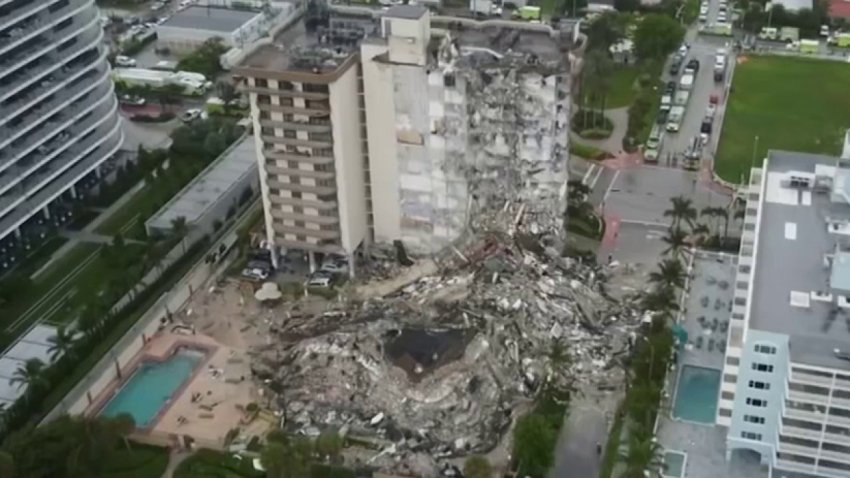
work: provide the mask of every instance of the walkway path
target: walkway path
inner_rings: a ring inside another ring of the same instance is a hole
[[[60,235],[70,240],[69,242],[84,242],[108,245],[112,243],[114,238],[111,236],[97,233],[84,229],[85,230],[78,231],[64,230],[60,231]],[[124,241],[129,244],[144,244],[144,242],[139,240],[125,238]]]
[[[555,464],[550,474],[550,478],[597,478],[608,434],[608,427],[616,408],[616,400],[615,395],[611,394],[604,397],[583,397],[571,403],[556,448]]]
[[[172,478],[175,471],[180,464],[185,460],[193,454],[191,452],[171,450],[169,456],[169,462],[167,467],[162,477],[163,478]]]
[[[570,140],[582,144],[595,147],[609,152],[615,155],[622,151],[622,141],[626,134],[628,125],[628,107],[623,107],[605,110],[605,116],[613,123],[613,131],[609,137],[601,140],[592,140],[582,138],[572,131],[570,133]],[[573,110],[578,111],[577,105]]]
[[[133,198],[137,192],[141,190],[146,184],[143,179],[120,198],[107,208],[79,232],[85,232],[94,233],[96,228]],[[62,257],[75,247],[79,242],[79,238],[71,238],[51,255],[51,258],[40,268],[31,275],[30,279],[35,280],[42,274],[51,267],[53,263]]]

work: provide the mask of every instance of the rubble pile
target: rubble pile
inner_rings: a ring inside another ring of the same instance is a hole
[[[626,348],[628,333],[639,323],[639,314],[629,306],[614,302],[603,293],[604,279],[598,269],[562,257],[541,242],[538,235],[478,232],[469,236],[467,248],[458,246],[439,259],[440,274],[420,278],[389,296],[365,298],[342,303],[337,310],[311,317],[280,313],[269,344],[255,350],[255,372],[279,393],[277,401],[288,429],[313,436],[328,428],[373,441],[376,451],[370,463],[389,470],[432,476],[440,459],[494,449],[522,408],[531,403],[543,384],[582,390],[610,389],[623,380],[621,369],[615,366],[615,356]],[[524,213],[517,207],[505,207],[502,221],[491,218],[477,222],[504,231],[515,229]],[[555,343],[561,343],[569,358],[565,359],[552,352]]]

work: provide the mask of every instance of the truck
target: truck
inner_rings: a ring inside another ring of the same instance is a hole
[[[535,21],[539,21],[541,17],[541,10],[539,6],[524,6],[514,11],[514,15],[524,20]]]
[[[683,168],[689,170],[698,170],[702,154],[702,147],[703,145],[701,137],[698,135],[691,139],[684,155]]]
[[[799,40],[799,28],[793,27],[781,27],[778,36],[777,40],[788,43],[795,42]]]
[[[829,40],[830,44],[843,48],[850,47],[850,33],[839,32],[831,36]]]
[[[678,132],[685,112],[685,106],[673,106],[670,110],[667,120],[666,131],[675,133]]]
[[[661,101],[661,106],[671,106],[673,102],[673,94],[669,92],[665,92],[662,94]]]
[[[689,90],[692,88],[694,81],[694,75],[691,73],[687,73],[682,76],[679,82],[679,88],[682,90]]]
[[[686,106],[690,97],[690,92],[686,90],[681,90],[676,92],[673,101],[673,106]]]
[[[212,82],[206,80],[205,76],[198,73],[181,71],[175,72],[170,72],[139,68],[115,68],[113,71],[113,78],[115,82],[127,85],[141,87],[148,86],[154,88],[163,88],[172,85],[180,85],[187,94],[203,94],[212,86]]]
[[[501,8],[499,8],[497,4],[490,0],[470,0],[469,4],[469,8],[470,12],[476,15],[481,16],[489,16],[497,14],[501,14]]]
[[[721,82],[725,77],[726,68],[727,62],[727,54],[726,50],[721,48],[717,52],[715,56],[714,69],[714,82]]]
[[[813,54],[818,52],[820,47],[820,42],[817,40],[803,39],[799,41],[799,52]]]

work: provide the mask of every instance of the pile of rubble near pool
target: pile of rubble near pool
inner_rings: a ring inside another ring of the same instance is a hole
[[[615,364],[617,355],[624,350],[630,332],[640,320],[636,310],[606,298],[600,270],[560,256],[529,236],[484,232],[468,239],[468,247],[453,250],[450,257],[439,262],[439,273],[420,278],[388,296],[341,302],[337,310],[307,318],[284,312],[273,327],[277,335],[266,345],[253,351],[255,373],[278,393],[276,401],[287,429],[312,436],[331,428],[353,437],[362,437],[375,448],[368,464],[399,473],[434,476],[448,458],[489,451],[499,443],[520,410],[526,410],[544,383],[584,390],[611,389],[623,381],[622,369]],[[552,364],[552,349],[559,340],[570,357]]]

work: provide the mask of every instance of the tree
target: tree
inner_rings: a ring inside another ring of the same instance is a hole
[[[649,281],[656,284],[661,287],[681,288],[684,287],[686,272],[680,261],[675,259],[664,259],[659,265],[657,271],[650,272],[649,277]]]
[[[216,37],[207,40],[193,52],[179,61],[178,65],[178,69],[182,71],[188,71],[200,73],[204,75],[208,78],[213,78],[223,70],[220,63],[220,56],[227,52],[228,48],[223,42],[222,38]]]
[[[687,236],[685,232],[678,228],[670,227],[666,236],[662,237],[662,241],[666,244],[666,247],[662,253],[673,257],[677,259],[681,258],[687,245]]]
[[[72,355],[73,347],[76,341],[75,338],[75,331],[63,325],[57,328],[55,335],[48,338],[47,340],[50,345],[48,348],[48,352],[50,355],[50,359],[53,363],[61,356],[65,355],[68,356]]]
[[[653,13],[645,16],[640,22],[634,32],[634,51],[640,60],[659,60],[676,50],[681,43],[684,36],[684,28],[674,19],[666,15]]]
[[[651,435],[647,438],[636,436],[631,436],[629,442],[628,451],[619,455],[624,465],[624,470],[619,476],[623,478],[644,478],[647,476],[661,477],[663,475],[659,472],[663,470],[663,448],[655,440]],[[645,474],[648,470],[649,475]]]
[[[466,478],[491,478],[493,473],[492,467],[489,462],[485,457],[476,455],[477,456],[472,456],[467,459],[464,465],[463,472],[463,476]]]
[[[182,247],[182,251],[185,255],[186,249],[185,239],[188,233],[188,228],[185,217],[180,216],[175,218],[171,222],[172,229],[172,233],[181,243]]]
[[[690,226],[692,226],[697,217],[697,211],[693,204],[691,199],[682,196],[679,196],[671,198],[671,208],[664,211],[664,217],[672,217],[672,228],[680,228],[682,220]]]
[[[125,447],[129,452],[130,448],[129,436],[135,431],[136,427],[135,421],[131,415],[126,413],[121,413],[114,417],[107,420],[107,425],[110,429],[111,433],[113,433],[123,441]]]
[[[643,296],[642,303],[644,308],[651,311],[666,312],[674,311],[679,309],[679,305],[676,299],[675,290],[669,287],[658,287]]]
[[[39,389],[48,385],[44,375],[45,365],[40,359],[32,358],[21,364],[15,372],[10,380],[10,384],[17,385],[19,389],[24,386],[27,386],[27,397],[35,390]]]
[[[593,115],[592,127],[600,127],[604,126],[604,112],[608,91],[610,87],[610,78],[613,71],[613,65],[607,51],[595,49],[586,53],[583,69],[583,78],[582,89],[584,93],[585,103],[584,109],[589,109],[592,111],[598,111],[599,115]],[[584,128],[588,126],[585,120]]]
[[[545,476],[552,465],[554,460],[553,444],[557,442],[557,431],[545,417],[539,414],[533,413],[520,418],[514,431],[514,451],[513,455],[517,461],[518,465],[517,476]]]
[[[588,28],[587,33],[588,49],[597,49],[607,53],[612,45],[620,41],[625,35],[625,28],[624,17],[616,12],[606,12],[590,22]]]
[[[0,451],[0,478],[15,478],[15,471],[14,460],[11,454],[5,451]]]
[[[281,436],[274,440],[270,440],[261,453],[260,460],[266,471],[267,478],[302,478],[309,475],[310,461],[313,451],[313,446],[309,439],[302,437],[292,439]]]
[[[343,441],[336,430],[330,430],[320,434],[316,439],[315,444],[314,443],[316,453],[321,459],[333,464],[338,462],[343,445]]]
[[[223,111],[225,116],[229,116],[234,102],[239,99],[240,95],[236,88],[232,83],[225,81],[221,81],[217,83],[217,93],[223,104]]]

